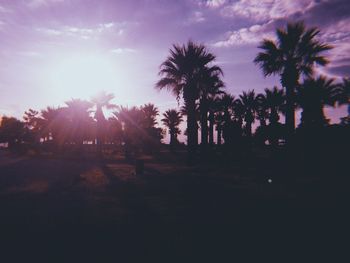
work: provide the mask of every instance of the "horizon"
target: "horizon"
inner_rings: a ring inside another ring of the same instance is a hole
[[[216,63],[222,67],[227,92],[236,96],[243,91],[254,89],[257,93],[276,85],[280,87],[279,77],[264,77],[258,66],[254,65],[253,60],[258,51],[259,42],[265,37],[272,38],[276,27],[284,26],[287,21],[304,20],[307,27],[316,26],[321,30],[320,38],[335,48],[326,53],[331,62],[325,69],[316,68],[317,73],[340,79],[350,76],[350,57],[345,57],[350,49],[348,41],[349,35],[350,4],[345,1],[300,1],[293,3],[286,1],[261,1],[257,2],[249,0],[231,1],[222,0],[202,1],[197,0],[172,2],[166,1],[134,1],[130,3],[109,0],[84,2],[80,0],[32,0],[30,1],[3,1],[0,5],[0,34],[3,40],[0,44],[2,67],[0,74],[0,115],[12,116],[22,119],[24,112],[30,108],[40,110],[48,106],[63,106],[64,102],[74,98],[89,99],[101,90],[115,94],[114,103],[119,105],[138,106],[151,102],[159,108],[161,113],[170,108],[178,108],[177,102],[171,94],[165,91],[159,92],[154,87],[159,78],[158,73],[160,64],[165,60],[172,45],[176,43],[183,44],[190,39],[198,43],[203,43],[217,58]],[[346,107],[325,110],[333,123],[346,115]]]

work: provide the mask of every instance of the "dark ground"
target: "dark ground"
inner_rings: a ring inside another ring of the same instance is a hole
[[[173,165],[146,159],[145,175],[133,175],[133,166],[120,161],[65,160],[61,159],[19,157],[0,151],[0,198],[1,262],[192,262],[317,262],[321,259],[330,262],[348,262],[349,244],[348,219],[349,203],[346,185],[316,180],[312,176],[303,182],[279,180],[282,169],[272,171],[267,168],[231,163],[224,168],[207,165],[191,168],[181,165]],[[272,185],[266,182],[266,178],[273,178]]]

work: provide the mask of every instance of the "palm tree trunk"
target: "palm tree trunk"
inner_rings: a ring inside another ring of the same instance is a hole
[[[246,133],[247,137],[251,137],[252,133],[252,123],[250,122],[246,122]]]
[[[299,74],[298,76],[297,70],[295,65],[291,64],[286,67],[284,72],[282,74],[281,79],[281,83],[286,89],[286,121],[285,119],[286,129],[287,132],[286,137],[287,141],[290,140],[294,133],[295,129],[295,89],[298,84]]]
[[[207,146],[208,142],[208,120],[207,115],[208,111],[207,111],[206,107],[204,107],[202,108],[201,117],[201,144],[204,149]]]
[[[188,99],[186,103],[187,115],[187,134],[188,154],[188,160],[191,165],[193,163],[195,154],[198,143],[198,130],[196,116],[195,106],[196,106],[194,98],[189,100]]]
[[[294,97],[294,87],[288,86],[290,87],[286,87],[286,119],[285,124],[286,122],[287,135],[287,139],[291,139],[289,138],[293,135],[295,128],[295,116]]]
[[[175,142],[176,138],[175,140],[175,136],[174,132],[170,132],[170,145],[173,146],[174,146]]]
[[[220,146],[222,142],[222,129],[221,125],[217,125],[217,145]]]
[[[214,113],[215,112],[211,111],[209,113],[209,144],[212,146],[214,143]]]

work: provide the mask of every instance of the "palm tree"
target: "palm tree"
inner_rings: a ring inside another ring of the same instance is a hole
[[[275,85],[272,89],[265,89],[265,102],[267,107],[269,111],[268,117],[269,121],[269,123],[273,125],[277,124],[280,118],[279,113],[283,111],[285,102],[285,98],[284,93],[282,89],[278,89]]]
[[[245,109],[243,105],[241,100],[238,98],[233,101],[232,110],[233,108],[233,117],[234,121],[238,124],[241,129],[243,128],[243,121],[245,113]]]
[[[221,97],[220,102],[221,106],[222,104],[223,117],[225,122],[229,122],[231,119],[235,98],[234,96],[226,93]]]
[[[111,103],[111,102],[114,98],[113,94],[102,91],[92,98],[91,101],[95,107],[95,116],[97,128],[97,133],[96,142],[98,147],[98,151],[101,152],[102,148],[103,140],[105,129],[106,120],[103,111],[104,107],[106,109],[112,109],[116,108],[116,105]]]
[[[220,70],[220,73],[215,72],[212,75],[208,74],[203,78],[202,86],[200,92],[200,103],[199,108],[200,112],[201,132],[201,144],[204,150],[208,143],[208,113],[213,103],[214,98],[223,93],[222,89],[224,86],[224,84],[220,77],[222,73]],[[209,131],[211,139],[211,145],[213,142],[213,124],[214,120],[213,113],[211,110],[210,123],[210,127]]]
[[[143,140],[144,136],[142,126],[143,118],[143,114],[141,110],[137,107],[133,107],[129,108],[128,107],[118,106],[117,111],[113,112],[115,120],[121,124],[122,130],[122,139],[125,145],[124,149],[126,158],[130,158],[132,152],[136,151],[136,146],[139,146]]]
[[[219,116],[222,116],[222,108],[220,102],[220,94],[217,94],[219,95],[209,97],[208,101],[209,109],[208,108],[209,112],[208,118],[209,122],[209,130],[208,135],[209,145],[213,146],[214,142],[214,132],[215,124],[218,129],[218,126],[222,125],[222,123],[223,119]],[[221,139],[220,142],[221,144]]]
[[[285,110],[285,98],[284,91],[275,86],[271,89],[266,88],[265,91],[266,105],[268,109],[268,114],[269,124],[267,132],[267,138],[271,146],[276,147],[280,138],[283,137],[283,126],[279,122],[280,116],[279,114]]]
[[[245,134],[249,137],[251,137],[252,133],[252,123],[253,123],[255,119],[255,115],[257,106],[257,102],[256,97],[254,90],[252,90],[247,92],[243,91],[243,92],[240,96],[239,95],[242,106],[244,109],[245,132]]]
[[[143,121],[144,128],[149,129],[149,128],[153,128],[157,123],[156,119],[159,114],[159,110],[158,109],[154,104],[150,103],[146,104],[141,107],[141,111],[142,111],[144,116]]]
[[[88,132],[92,127],[91,122],[92,124],[92,120],[90,117],[90,113],[89,109],[93,106],[91,102],[79,99],[72,99],[69,101],[64,102],[67,106],[66,111],[67,117],[69,121],[69,126],[71,138],[76,144],[82,145],[84,140],[89,138]]]
[[[280,75],[280,80],[282,85],[286,90],[286,124],[289,135],[293,134],[295,127],[295,100],[294,96],[295,90],[298,85],[300,76],[310,77],[313,73],[313,66],[316,64],[323,66],[329,62],[321,53],[331,49],[329,45],[319,42],[316,38],[320,31],[316,28],[306,29],[303,22],[297,22],[295,23],[288,23],[286,29],[280,28],[276,30],[277,41],[269,40],[267,39],[263,40],[259,48],[263,50],[256,57],[254,62],[260,66],[265,76],[277,74]]]
[[[222,93],[220,97],[219,95],[215,101],[215,107],[216,113],[215,118],[217,134],[217,145],[221,145],[222,141],[222,137],[226,137],[222,135],[227,135],[227,127],[231,124],[234,104],[235,98],[234,96],[226,93]]]
[[[40,125],[41,135],[44,139],[44,141],[47,141],[52,140],[58,147],[58,144],[62,144],[63,143],[65,139],[65,135],[63,132],[64,128],[66,124],[65,116],[63,112],[63,108],[47,107],[47,108],[42,110],[41,113],[41,117],[39,120]]]
[[[222,134],[224,123],[224,114],[222,100],[222,96],[219,96],[215,98],[211,107],[212,112],[214,112],[214,122],[216,126],[217,136],[217,145],[220,146],[222,142]],[[211,119],[212,118],[210,114],[209,119]],[[209,137],[211,136],[210,134],[211,132],[209,133]]]
[[[149,152],[155,150],[159,145],[160,141],[163,137],[163,130],[160,128],[156,127],[157,121],[156,119],[159,114],[159,110],[158,109],[154,104],[149,103],[142,106],[141,106],[140,110],[142,114],[142,125],[144,138],[143,141],[143,148],[144,150]]]
[[[175,109],[169,109],[163,114],[164,118],[161,120],[165,126],[169,129],[170,139],[170,145],[172,146],[178,143],[177,137],[181,132],[179,128],[180,123],[183,121],[182,117],[180,112]]]
[[[298,106],[302,108],[301,125],[305,127],[321,127],[327,124],[329,120],[327,120],[324,114],[324,106],[330,106],[334,107],[337,100],[338,90],[338,86],[334,84],[334,79],[328,79],[323,76],[321,76],[316,79],[311,78],[304,81],[304,83],[297,88],[296,99]]]
[[[207,50],[204,45],[198,45],[190,41],[185,46],[173,45],[173,47],[170,51],[170,56],[161,64],[159,74],[161,78],[155,86],[159,89],[169,89],[176,97],[179,101],[181,95],[183,97],[187,114],[187,128],[189,161],[191,162],[194,156],[198,142],[198,129],[196,123],[196,100],[199,98],[201,86],[204,74],[214,73],[215,72],[219,73],[221,70],[218,66],[210,64],[215,60],[215,56],[209,52]]]
[[[267,120],[269,115],[268,110],[268,106],[266,100],[266,98],[264,94],[258,94],[256,97],[256,116],[260,123],[260,127],[265,127],[266,125],[266,120]]]

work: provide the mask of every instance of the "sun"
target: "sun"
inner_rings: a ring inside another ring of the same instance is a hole
[[[80,98],[87,99],[102,90],[114,90],[121,85],[120,81],[121,79],[118,75],[118,65],[112,60],[106,56],[95,54],[77,54],[59,58],[51,68],[50,78],[51,86],[54,90],[54,92],[62,97],[69,98],[75,97]]]

